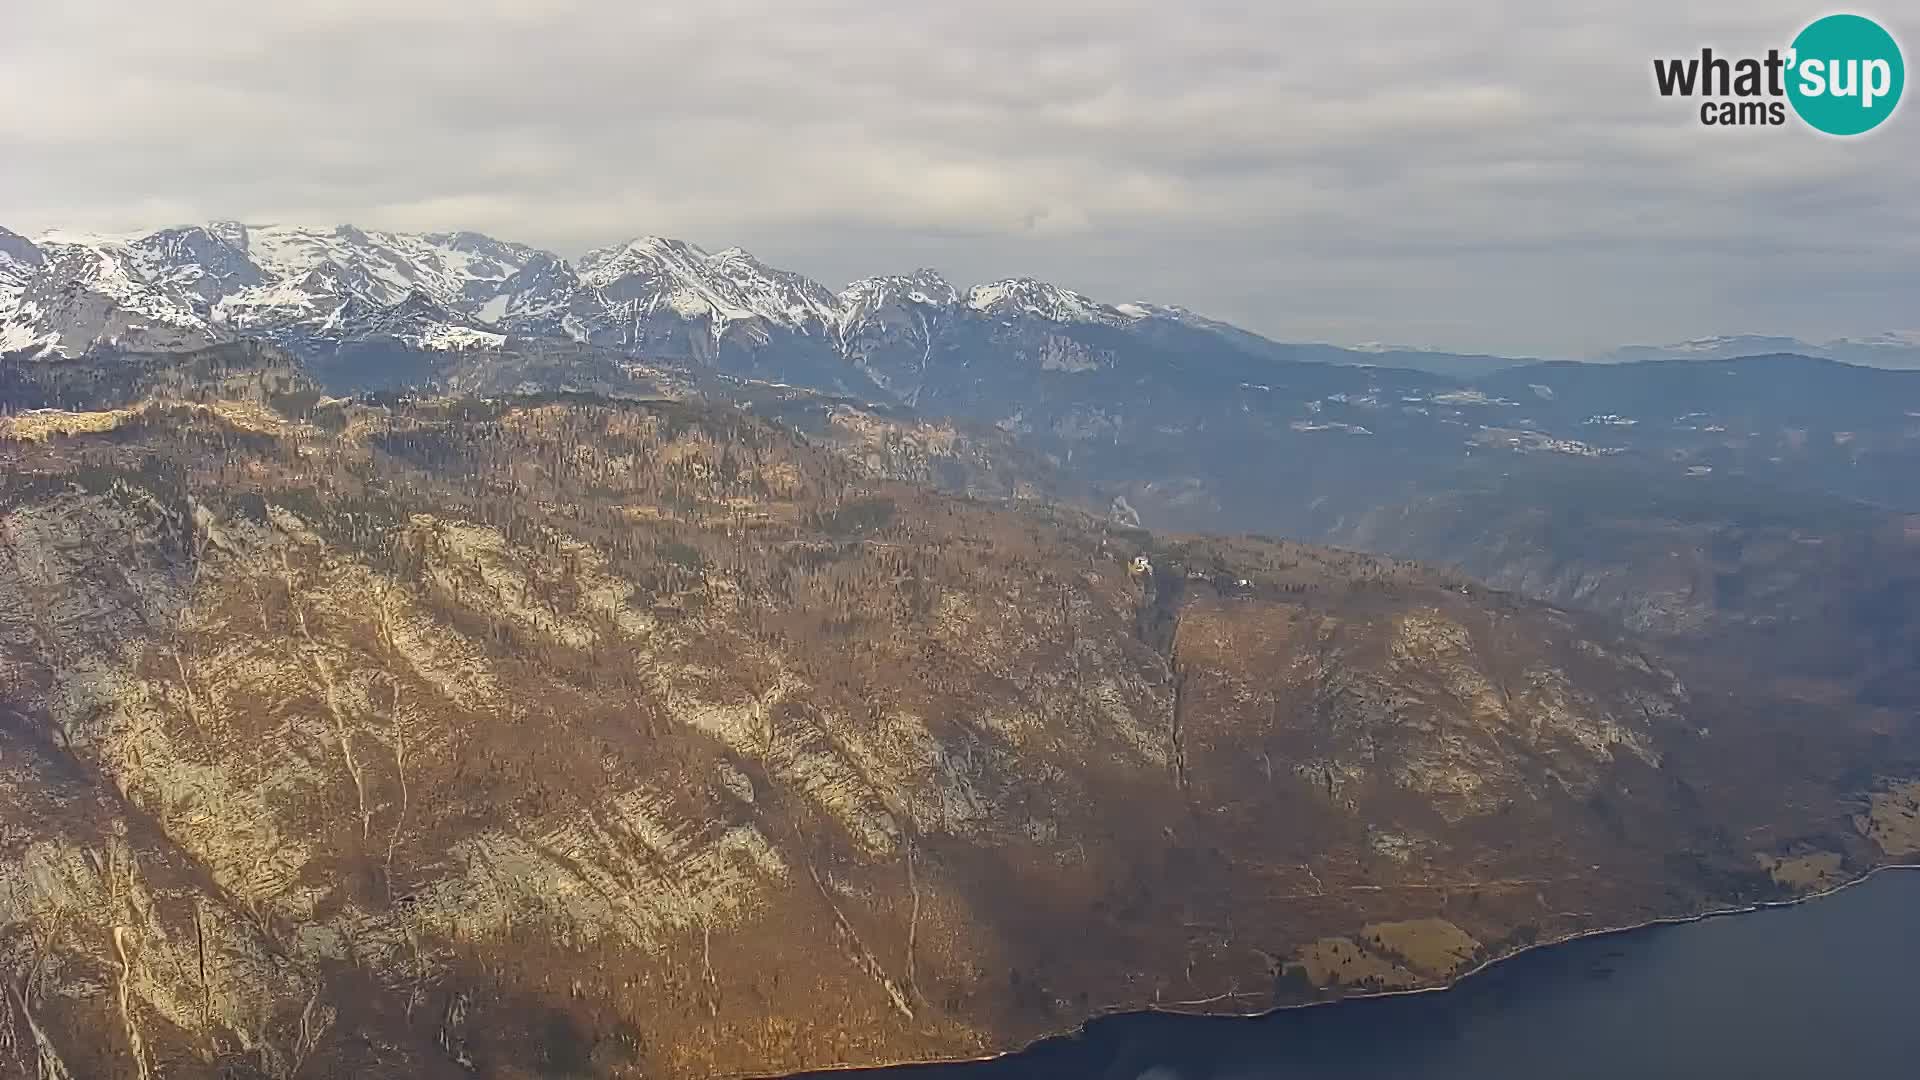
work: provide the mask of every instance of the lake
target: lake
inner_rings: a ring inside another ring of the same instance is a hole
[[[1582,939],[1524,953],[1464,980],[1448,991],[1341,1002],[1244,1019],[1135,1014],[1103,1018],[1076,1037],[1051,1040],[1018,1055],[981,1063],[870,1070],[859,1076],[951,1080],[1041,1077],[1110,1080],[1254,1080],[1258,1078],[1434,1078],[1440,1080],[1685,1077],[1742,1080],[1920,1076],[1920,870],[1890,870],[1852,888],[1807,903]]]

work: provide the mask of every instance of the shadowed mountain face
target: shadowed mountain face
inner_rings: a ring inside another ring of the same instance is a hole
[[[1609,626],[1406,563],[1274,541],[1166,538],[1032,500],[987,435],[762,387],[720,404],[662,384],[648,402],[574,395],[348,402],[323,398],[278,352],[228,347],[138,366],[13,372],[10,403],[59,407],[0,419],[0,949],[11,1043],[41,1075],[696,1076],[969,1054],[1012,1046],[1105,1009],[1165,1004],[1234,1011],[1359,989],[1426,984],[1533,939],[1800,889],[1904,851],[1899,779],[1920,775],[1913,716],[1785,695]],[[944,495],[918,483],[954,468],[997,503]]]
[[[1795,682],[1795,692],[1909,710],[1920,707],[1914,658],[1920,655],[1920,516],[1891,512],[1829,496],[1796,495],[1735,478],[1677,478],[1626,467],[1516,467],[1344,520],[1321,534],[1335,542],[1453,565],[1498,587],[1615,617],[1634,631]]]
[[[1029,446],[1046,448],[1058,474],[1150,526],[1273,533],[1461,567],[1476,577],[1553,603],[1596,611],[1696,650],[1766,662],[1767,672],[1818,681],[1820,693],[1875,706],[1915,706],[1914,661],[1920,646],[1920,485],[1920,385],[1914,373],[1880,371],[1794,356],[1761,356],[1729,361],[1524,366],[1449,390],[1408,372],[1369,371],[1355,388],[1356,369],[1294,363],[1233,383],[1191,370],[1138,398],[1094,380],[1063,386],[1064,376],[1024,380],[1029,392],[1016,433]]]

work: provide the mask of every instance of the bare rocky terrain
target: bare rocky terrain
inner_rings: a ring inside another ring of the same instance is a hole
[[[0,446],[0,1076],[52,1077],[722,1076],[992,1053],[1116,1008],[1251,1011],[1332,994],[1429,984],[1541,938],[1798,892],[1908,852],[1920,745],[1913,712],[1746,678],[1732,660],[1406,562],[1273,540],[1161,536],[1052,504],[985,434],[807,395],[714,397],[664,382],[648,401],[575,394],[327,399],[272,349],[226,346],[128,368],[18,369]]]

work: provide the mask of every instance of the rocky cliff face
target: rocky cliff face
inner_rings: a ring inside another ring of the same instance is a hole
[[[0,1066],[24,1076],[706,1076],[980,1053],[1063,1028],[1098,1010],[1155,1005],[1243,1011],[1342,990],[1427,983],[1534,938],[1779,892],[1768,867],[1816,852],[1837,867],[1872,863],[1894,832],[1871,789],[1911,755],[1912,725],[1736,696],[1601,624],[1404,563],[1277,542],[1164,539],[1043,506],[958,499],[886,477],[952,448],[938,427],[810,438],[727,406],[560,396],[361,405],[321,398],[296,380],[180,394],[163,387],[0,421]],[[820,432],[868,423],[828,413]]]

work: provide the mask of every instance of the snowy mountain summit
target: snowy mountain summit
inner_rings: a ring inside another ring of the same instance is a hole
[[[422,350],[496,349],[511,338],[553,338],[645,355],[709,357],[732,347],[761,348],[778,336],[800,337],[849,359],[862,333],[912,311],[921,328],[964,315],[1117,325],[1161,315],[1145,306],[1108,307],[1068,290],[1030,279],[1010,279],[963,292],[932,271],[863,279],[837,294],[805,276],[769,266],[737,247],[712,253],[684,241],[648,235],[594,250],[571,262],[556,254],[472,232],[415,233],[220,222],[136,234],[89,234],[55,231],[32,240],[0,228],[0,352],[73,357],[100,348],[179,348],[245,336],[263,337],[300,350],[375,339]]]

